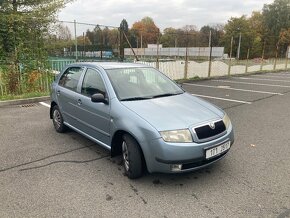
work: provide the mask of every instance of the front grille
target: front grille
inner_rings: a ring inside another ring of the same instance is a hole
[[[226,130],[226,128],[222,120],[214,123],[215,124],[215,128],[211,128],[209,124],[204,126],[198,127],[194,129],[199,140],[201,140],[213,137],[222,133]]]

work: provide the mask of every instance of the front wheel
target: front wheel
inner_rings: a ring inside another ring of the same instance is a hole
[[[142,153],[141,149],[139,145],[136,140],[129,135],[125,134],[123,137],[122,148],[122,156],[124,165],[125,173],[130,179],[135,179],[141,177],[143,173]]]
[[[66,132],[67,128],[64,123],[64,121],[58,106],[56,105],[55,105],[52,110],[52,116],[53,124],[55,128],[56,131],[60,133]]]

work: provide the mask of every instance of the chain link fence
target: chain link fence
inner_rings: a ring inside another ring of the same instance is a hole
[[[266,41],[259,43],[258,46],[253,46],[254,42],[248,40],[243,38],[243,34],[228,41],[220,39],[215,39],[211,32],[201,35],[198,31],[193,33],[185,31],[171,34],[156,32],[150,33],[151,39],[144,38],[145,34],[140,31],[126,31],[116,27],[85,23],[81,23],[74,21],[59,21],[51,26],[49,33],[44,39],[44,47],[42,48],[49,58],[42,63],[36,64],[28,71],[22,63],[18,63],[17,66],[1,62],[0,65],[0,97],[7,95],[20,94],[28,92],[49,92],[51,82],[53,81],[55,74],[59,73],[67,64],[78,62],[88,61],[92,62],[99,61],[121,61],[142,63],[157,68],[172,79],[176,80],[183,79],[216,77],[219,76],[227,76],[265,71],[288,70],[290,67],[289,61],[290,55],[289,47],[283,47],[268,45]]]

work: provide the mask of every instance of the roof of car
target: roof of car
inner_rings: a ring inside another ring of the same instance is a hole
[[[137,63],[133,63],[117,62],[79,62],[77,63],[71,64],[74,65],[88,66],[95,67],[100,67],[104,69],[113,69],[128,68],[145,67],[150,67],[147,65]]]

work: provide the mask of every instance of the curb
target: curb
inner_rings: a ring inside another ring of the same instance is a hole
[[[11,100],[5,101],[0,101],[0,107],[15,105],[27,104],[39,102],[43,101],[47,101],[50,100],[50,96],[42,96],[44,97],[39,97],[24,99]]]

